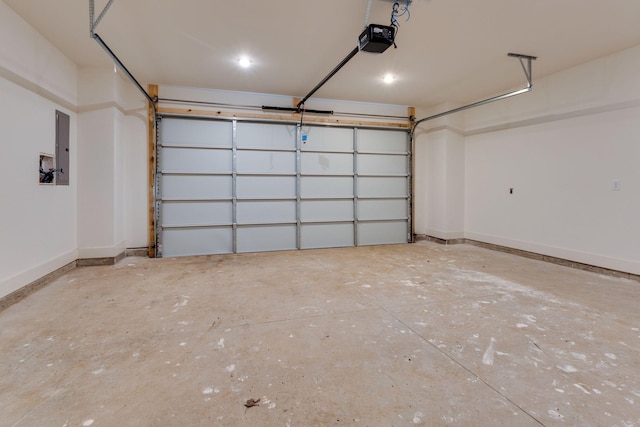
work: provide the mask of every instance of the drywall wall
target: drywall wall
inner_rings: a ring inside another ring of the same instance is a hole
[[[115,176],[116,160],[116,121],[117,109],[110,107],[79,114],[78,123],[78,135],[80,142],[78,149],[78,173],[79,177],[78,188],[79,203],[78,208],[78,245],[80,258],[89,258],[112,257],[117,255],[124,249],[121,241],[116,242],[116,218],[119,214],[116,210],[116,180]]]
[[[465,144],[462,115],[451,115],[436,120],[424,122],[417,127],[414,135],[415,141],[414,154],[415,158],[414,193],[415,234],[431,236],[446,240],[464,238],[465,182]],[[441,111],[446,111],[459,106],[450,104],[445,104],[428,110],[418,109],[417,114],[418,120]]]
[[[464,238],[464,203],[465,149],[464,136],[454,130],[440,128],[424,134],[417,132],[416,161],[417,166],[415,183],[416,189],[416,235],[426,235],[446,240]]]
[[[147,164],[145,107],[144,100],[134,94],[135,88],[112,68],[81,68],[79,72],[79,101],[78,134],[80,143],[78,150],[79,166],[78,203],[78,249],[80,258],[100,258],[117,256],[128,247],[147,246]]]
[[[77,84],[76,80],[77,66],[43,37],[2,1],[0,0],[0,76],[11,79],[18,80],[20,85],[25,86],[33,91],[49,98],[54,98],[57,103],[71,108],[76,104],[77,92]]]
[[[148,214],[149,210],[148,203],[148,159],[147,138],[146,117],[128,114],[121,117],[121,124],[123,131],[124,167],[123,171],[124,193],[124,210],[123,214],[124,226],[124,240],[127,248],[140,248],[148,246]]]
[[[77,259],[76,208],[77,201],[76,192],[76,156],[77,140],[76,129],[77,117],[72,108],[76,101],[77,77],[75,65],[27,24],[0,0],[0,127],[2,134],[3,159],[0,175],[3,184],[0,188],[1,207],[0,214],[0,298],[37,279]],[[55,110],[60,110],[70,116],[70,186],[39,185],[38,180],[39,153],[55,153]]]
[[[122,222],[123,238],[126,248],[140,248],[148,246],[148,216],[149,212],[148,193],[148,165],[149,161],[148,144],[148,119],[147,115],[148,103],[144,95],[124,76],[119,71],[115,83],[115,101],[120,114],[117,116],[120,132],[122,155],[122,164],[120,168],[122,191]]]
[[[540,253],[598,266],[640,274],[640,143],[640,47],[636,47],[534,82],[534,92],[466,112],[466,186],[465,237],[472,239]],[[620,181],[620,191],[614,190],[614,180]]]
[[[111,67],[80,72],[74,64],[0,0],[0,123],[4,152],[0,176],[5,184],[0,187],[0,197],[3,207],[0,212],[0,298],[82,257],[115,256],[127,247],[146,246],[147,196],[146,103],[133,86]],[[40,153],[55,154],[55,110],[70,114],[70,186],[39,185],[38,180],[38,161]]]

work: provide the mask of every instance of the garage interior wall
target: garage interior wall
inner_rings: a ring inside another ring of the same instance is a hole
[[[423,125],[417,136],[415,158],[415,232],[448,239],[464,237],[555,256],[640,275],[638,238],[640,234],[639,153],[640,74],[640,46],[534,81],[534,92]],[[0,298],[79,258],[110,257],[127,248],[147,245],[147,179],[146,126],[143,97],[113,69],[80,69],[0,0],[0,125],[5,153],[0,175],[3,179],[0,231]],[[37,181],[38,153],[54,153],[55,109],[71,115],[70,186],[40,186]],[[186,99],[215,96],[216,101],[246,104],[275,104],[261,100],[271,96],[190,89],[160,87],[161,96],[185,95]],[[361,112],[375,113],[380,107],[344,102]],[[339,109],[332,101],[317,101],[312,108]],[[449,108],[444,106],[429,110],[417,109],[418,118]],[[611,190],[613,179],[621,182],[621,191]]]
[[[76,131],[77,121],[75,110],[77,94],[77,67],[21,19],[4,3],[0,1],[0,120],[2,156],[0,196],[2,207],[0,211],[0,296],[5,295],[77,259],[76,205],[77,201],[76,149],[77,145]],[[55,154],[55,113],[56,109],[70,116],[70,186],[39,185],[38,180],[39,153]]]
[[[460,237],[460,221],[446,222],[455,217],[463,199],[465,238],[533,252],[587,264],[636,274],[640,274],[640,169],[637,164],[640,159],[640,47],[635,47],[535,81],[532,93],[466,111],[463,126],[454,120],[427,123],[417,136],[416,159],[420,176],[416,184],[417,221],[416,232],[446,239]],[[613,180],[620,180],[620,191],[613,191]],[[457,182],[461,170],[464,175],[464,185]],[[460,151],[460,135],[464,135],[464,149]],[[430,111],[419,111],[418,116],[427,115]]]
[[[78,148],[78,172],[81,179],[78,183],[78,249],[80,259],[114,257],[128,248],[146,247],[147,243],[145,226],[147,219],[147,185],[146,106],[140,95],[121,76],[112,69],[83,68],[79,70],[79,114],[78,137],[81,142]]]
[[[114,256],[125,248],[147,246],[147,195],[146,106],[140,94],[111,67],[103,69],[80,69],[0,0],[0,127],[2,131],[3,165],[0,169],[3,185],[0,189],[2,207],[0,214],[0,297],[5,296],[46,275],[79,259]],[[55,154],[55,110],[70,115],[70,145],[69,186],[41,185],[37,182],[39,153]]]

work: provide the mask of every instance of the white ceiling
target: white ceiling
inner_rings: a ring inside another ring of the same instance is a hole
[[[401,18],[396,50],[392,48],[381,54],[360,52],[314,96],[324,98],[429,107],[446,102],[468,103],[525,85],[526,81],[518,60],[506,57],[509,51],[540,57],[533,65],[534,79],[546,75],[640,44],[640,0],[414,0],[410,7],[411,17],[407,23]],[[140,82],[299,96],[304,96],[356,46],[358,36],[364,27],[368,0],[116,0],[96,30]],[[112,63],[104,52],[89,36],[89,0],[3,0],[79,66],[104,66]],[[388,25],[392,6],[390,0],[372,0],[369,22]],[[255,63],[250,70],[239,69],[236,59],[243,54],[250,55]],[[387,72],[393,73],[398,79],[392,86],[383,85],[381,78]],[[96,0],[96,16],[108,0]]]

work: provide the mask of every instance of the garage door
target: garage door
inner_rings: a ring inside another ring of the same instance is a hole
[[[158,195],[157,248],[158,256],[173,256],[249,252],[402,243],[407,243],[410,235],[409,182],[410,151],[407,131],[319,126],[299,127],[293,124],[166,117],[160,118],[158,142]]]

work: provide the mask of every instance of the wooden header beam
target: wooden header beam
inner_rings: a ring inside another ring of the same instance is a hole
[[[149,205],[148,214],[148,255],[151,259],[156,257],[156,246],[155,207],[155,187],[156,165],[156,150],[155,141],[156,135],[154,111],[154,106],[148,102],[148,160],[148,201]],[[148,87],[150,97],[155,100],[158,96],[158,86],[151,84]]]
[[[299,113],[277,115],[273,114],[237,113],[221,111],[189,109],[157,107],[158,114],[166,114],[187,115],[217,117],[247,119],[258,119],[280,121],[299,121],[300,117]],[[305,116],[304,123],[313,123],[342,125],[372,127],[383,127],[405,129],[411,129],[410,123],[394,122],[383,122],[360,120],[347,120],[332,118],[309,117]]]

